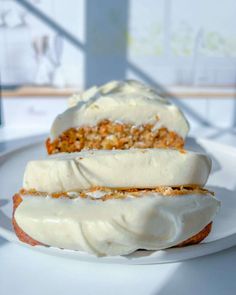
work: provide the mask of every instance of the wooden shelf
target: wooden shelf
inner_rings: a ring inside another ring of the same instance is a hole
[[[31,86],[29,87],[22,87],[12,90],[6,90],[2,91],[2,97],[51,97],[57,97],[55,98],[61,97],[63,98],[71,95],[74,93],[79,91],[78,89],[68,88],[63,89],[50,87],[35,87]]]
[[[227,86],[217,87],[199,87],[195,86],[191,87],[187,86],[172,86],[167,88],[169,93],[173,96],[181,98],[236,98],[236,88],[232,86],[226,87]],[[44,98],[63,98],[71,96],[74,93],[79,92],[79,89],[73,88],[66,88],[60,89],[62,88],[44,87],[35,87],[32,86],[28,87],[21,87],[14,90],[8,90],[2,91],[2,98],[20,97],[31,98],[37,97]]]

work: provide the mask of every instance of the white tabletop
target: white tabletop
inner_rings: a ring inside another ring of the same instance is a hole
[[[211,255],[183,262],[170,264],[139,266],[101,264],[88,263],[57,257],[50,256],[46,254],[40,253],[6,241],[0,238],[0,295],[25,294],[23,295],[52,294],[79,294],[83,295],[90,294],[146,294],[162,294],[166,295],[171,294],[180,295],[219,294],[236,294],[236,247]],[[232,145],[236,145],[236,140],[235,131],[231,130],[213,130],[199,129],[192,132],[196,137],[196,134],[209,137],[221,142]],[[0,151],[22,145],[22,139],[10,142],[0,143]]]

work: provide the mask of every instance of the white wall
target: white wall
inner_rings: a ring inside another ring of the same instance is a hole
[[[209,0],[190,1],[186,0],[123,0],[115,1],[103,0],[97,1],[87,0],[69,0],[65,1],[47,0],[29,1],[56,25],[53,29],[48,22],[41,20],[30,11],[11,0],[0,1],[0,63],[2,84],[22,84],[26,83],[47,84],[54,84],[60,86],[76,85],[81,88],[85,85],[96,83],[101,83],[109,78],[136,78],[161,84],[168,85],[234,85],[236,80],[236,0],[219,1]],[[37,40],[38,44],[44,35],[48,37],[48,50],[43,54],[37,56],[32,44]],[[58,33],[61,37],[55,46],[55,37]],[[117,38],[124,43],[120,48],[116,42]],[[78,41],[73,43],[66,33]],[[55,59],[60,60],[55,65]]]
[[[30,10],[11,0],[0,0],[0,72],[3,85],[25,84],[52,85],[61,87],[74,86],[81,89],[92,84],[98,84],[114,79],[134,78],[145,82],[164,92],[174,85],[187,86],[197,92],[200,86],[209,86],[213,89],[231,89],[235,87],[236,75],[236,0],[219,1],[209,0],[190,1],[186,0],[121,0],[117,1],[103,0],[69,0],[65,1],[47,0],[28,0],[39,12],[35,14]],[[3,112],[6,126],[13,128],[30,128],[36,130],[48,130],[55,115],[63,110],[65,105],[64,99],[28,98],[17,97],[3,99]],[[204,123],[210,126],[224,128],[235,126],[236,122],[236,110],[234,96],[217,98],[213,96],[210,100],[206,97],[194,98],[190,94],[188,98],[177,101],[184,109],[194,128]],[[40,12],[44,16],[44,20],[40,19]]]

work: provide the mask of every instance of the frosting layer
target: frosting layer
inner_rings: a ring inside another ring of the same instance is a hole
[[[95,126],[101,121],[106,119],[112,121],[117,121],[124,123],[132,124],[138,126],[145,124],[154,124],[154,128],[157,129],[163,127],[175,132],[184,138],[189,130],[189,126],[184,116],[177,106],[169,103],[167,99],[161,98],[153,89],[134,81],[121,82],[113,81],[99,88],[95,86],[88,90],[80,96],[74,96],[70,101],[73,106],[58,116],[53,123],[51,130],[51,139],[55,139],[63,132],[71,128],[77,128],[83,126]]]
[[[117,93],[123,94],[124,93],[128,93],[130,94],[139,92],[140,93],[151,99],[154,99],[163,100],[164,104],[168,101],[160,96],[159,96],[156,90],[138,81],[134,80],[126,80],[122,81],[114,80],[99,86],[93,86],[90,88],[80,93],[77,93],[71,96],[68,100],[68,107],[72,107],[76,105],[80,102],[82,102],[87,101],[95,96],[112,94]]]
[[[98,150],[67,154],[63,153],[51,156],[44,160],[34,161],[30,161],[27,165],[24,176],[23,186],[26,190],[35,189],[38,191],[51,193],[65,191],[77,191],[97,186],[101,187],[118,188],[154,188],[158,186],[170,186],[193,185],[204,186],[210,173],[211,165],[211,161],[206,155],[189,152],[181,152],[177,150],[169,149],[131,149],[129,150]]]
[[[176,245],[196,234],[206,226],[212,219],[216,213],[219,207],[219,203],[216,199],[209,195],[192,194],[173,197],[167,197],[150,191],[141,197],[132,197],[132,193],[128,193],[126,199],[113,199],[105,201],[84,199],[80,198],[71,199],[63,198],[56,199],[49,197],[39,197],[23,196],[23,200],[15,212],[15,218],[17,223],[23,231],[36,240],[46,245],[75,250],[79,250],[98,255],[122,255],[130,253],[138,249],[156,250],[163,249]]]

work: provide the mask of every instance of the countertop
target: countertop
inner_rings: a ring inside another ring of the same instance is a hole
[[[158,265],[117,265],[88,263],[51,256],[31,250],[9,242],[0,237],[0,294],[5,295],[22,294],[26,295],[59,294],[133,294],[137,295],[142,294],[161,294],[166,295],[171,294],[180,295],[218,294],[231,295],[236,293],[236,247],[211,255],[182,262]],[[200,128],[197,130],[193,130],[192,134],[215,139],[216,141],[235,146],[236,142],[235,130],[221,130]],[[0,152],[22,145],[23,139],[9,141],[0,143]],[[24,140],[24,142],[28,141],[32,141],[32,137]]]

